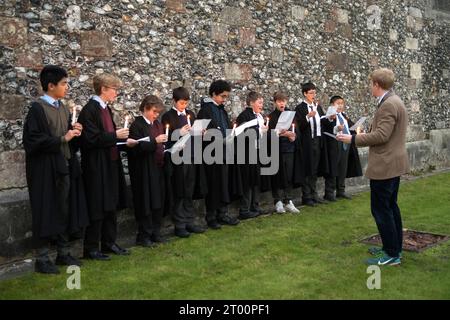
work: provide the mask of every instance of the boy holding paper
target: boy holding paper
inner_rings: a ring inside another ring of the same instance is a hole
[[[160,113],[164,108],[163,103],[160,98],[153,95],[149,95],[144,98],[140,105],[139,109],[142,115],[136,118],[130,127],[130,137],[137,140],[148,137],[150,141],[140,140],[137,146],[128,149],[128,158],[129,172],[132,190],[135,216],[138,228],[138,232],[136,240],[136,245],[146,247],[151,247],[156,244],[168,241],[160,235],[161,225],[164,207],[165,197],[164,154],[164,144],[168,139],[163,126],[157,119]]]
[[[85,259],[104,260],[111,259],[104,253],[113,253],[119,255],[128,255],[129,251],[120,247],[116,242],[117,236],[117,223],[116,210],[124,209],[127,205],[125,176],[123,170],[119,149],[117,143],[124,140],[129,147],[138,142],[128,139],[129,131],[128,127],[117,129],[113,119],[112,111],[107,104],[115,101],[122,83],[115,75],[105,73],[94,76],[93,83],[95,94],[84,107],[80,113],[78,121],[83,125],[82,139],[81,160],[90,220],[90,225],[86,231],[84,245],[84,255]],[[101,242],[101,252],[99,247]]]
[[[285,207],[289,212],[298,213],[300,212],[295,206],[292,201],[292,194],[294,170],[294,164],[295,142],[296,136],[295,129],[281,130],[279,133],[279,149],[271,152],[279,152],[280,166],[277,174],[271,177],[272,194],[274,201],[275,209],[277,213],[282,213],[286,212]],[[281,114],[285,111],[290,111],[286,106],[288,99],[287,95],[282,92],[275,92],[273,96],[273,101],[276,109],[269,115],[269,129],[271,130],[275,129]]]
[[[325,194],[324,198],[329,201],[334,201],[338,198],[351,199],[345,192],[345,179],[362,175],[361,166],[357,149],[354,144],[350,145],[345,144],[327,135],[327,147],[329,158],[329,172],[325,179]],[[353,123],[344,112],[345,110],[345,100],[340,96],[336,95],[331,98],[330,105],[335,108],[336,114],[329,118],[321,119],[324,126],[324,131],[329,133],[335,135],[341,132],[345,134],[350,134]]]
[[[245,164],[240,166],[240,173],[241,177],[243,194],[241,198],[239,213],[239,219],[247,219],[255,217],[262,213],[259,204],[259,188],[261,180],[259,160],[257,155],[255,164],[250,163],[249,148],[255,147],[252,143],[256,143],[256,149],[258,149],[259,140],[262,134],[267,132],[268,128],[268,123],[261,114],[263,107],[263,98],[261,94],[251,90],[248,95],[246,101],[247,107],[244,111],[240,113],[236,120],[237,126],[256,119],[257,120],[256,125],[245,129],[245,131],[252,130],[256,131],[255,137],[257,140],[253,142],[252,139],[248,139],[249,143],[248,145],[246,137],[245,142]]]
[[[195,185],[199,182],[201,176],[204,180],[206,176],[197,174],[203,167],[194,164],[194,146],[193,144],[195,137],[191,135],[189,143],[191,155],[189,163],[175,164],[170,162],[171,170],[171,175],[167,182],[171,193],[171,211],[175,226],[175,235],[184,238],[189,237],[191,233],[201,233],[206,230],[194,223],[195,215],[193,203]],[[180,130],[180,136],[184,136],[189,133],[195,120],[195,113],[187,109],[190,99],[189,91],[183,87],[178,87],[173,90],[173,108],[162,115],[162,122],[164,127],[169,126],[169,138],[175,130]],[[169,149],[177,142],[169,140],[166,144],[166,148]],[[201,186],[206,187],[206,181],[202,181]]]

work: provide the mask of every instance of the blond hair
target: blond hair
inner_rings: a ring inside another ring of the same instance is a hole
[[[381,68],[374,71],[370,74],[369,78],[373,83],[377,83],[381,88],[385,90],[389,90],[393,87],[395,80],[395,76],[393,71],[389,69],[385,68]]]
[[[93,84],[94,90],[97,95],[100,95],[102,91],[102,87],[106,87],[118,89],[122,86],[122,81],[116,76],[112,74],[103,73],[98,75],[94,76],[93,80]]]

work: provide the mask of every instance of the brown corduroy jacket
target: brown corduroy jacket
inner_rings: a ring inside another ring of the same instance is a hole
[[[406,148],[406,134],[408,122],[408,115],[403,101],[394,92],[389,91],[380,103],[374,116],[371,129],[369,133],[356,135],[355,142],[358,147],[369,146],[368,164],[365,175],[367,178],[375,180],[384,180],[400,176],[409,172],[409,160]]]

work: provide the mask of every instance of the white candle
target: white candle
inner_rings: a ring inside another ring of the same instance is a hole
[[[356,129],[356,133],[359,134],[361,133],[361,128],[359,125]]]
[[[129,116],[127,116],[129,115],[125,116],[125,122],[124,127],[125,129],[129,127],[128,126]]]
[[[236,127],[236,123],[234,123],[232,130],[231,136],[232,135],[233,136],[235,132]]]
[[[187,115],[187,122],[189,126],[191,126],[190,117],[190,115]]]
[[[166,127],[165,135],[168,136],[169,134],[169,124],[167,124]]]
[[[295,125],[296,124],[292,123],[292,132],[295,132]]]
[[[266,126],[270,125],[269,124],[269,120],[270,120],[268,116],[266,119]]]
[[[76,122],[76,107],[74,104],[72,114],[72,124],[73,126]]]

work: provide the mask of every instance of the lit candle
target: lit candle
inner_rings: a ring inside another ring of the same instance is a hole
[[[268,116],[266,119],[266,126],[270,125],[269,124],[269,120],[270,120]]]
[[[124,127],[125,129],[129,127],[128,126],[129,116],[127,116],[129,115],[125,116],[125,122]]]
[[[76,122],[76,105],[73,106],[72,117],[72,124],[73,126]]]
[[[235,132],[236,127],[236,123],[234,123],[231,134],[233,136]]]
[[[292,123],[292,132],[295,132],[295,125],[296,124]]]
[[[190,115],[187,115],[187,122],[189,126],[191,126],[190,117]]]
[[[166,127],[165,135],[168,136],[169,134],[169,124],[167,124]]]
[[[359,125],[356,129],[356,133],[359,134],[361,133],[361,128]]]

